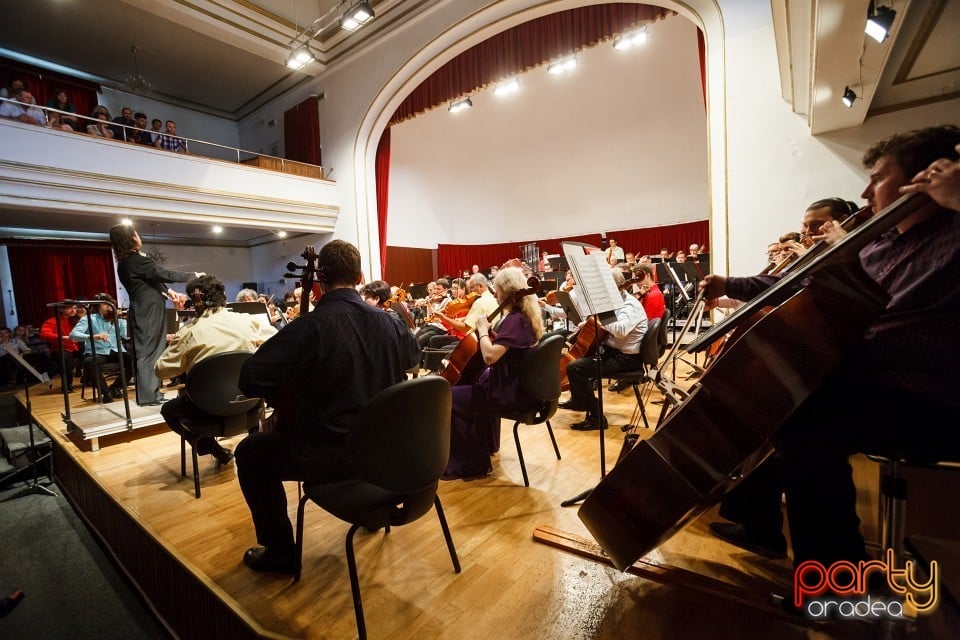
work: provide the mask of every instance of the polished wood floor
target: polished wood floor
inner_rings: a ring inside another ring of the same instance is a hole
[[[543,427],[520,427],[531,487],[524,488],[509,423],[503,423],[502,450],[494,457],[494,474],[482,480],[443,482],[439,491],[464,571],[454,575],[437,519],[432,515],[387,534],[358,533],[356,548],[368,630],[371,638],[871,638],[869,626],[857,623],[803,625],[766,602],[765,593],[785,589],[792,577],[789,561],[771,561],[743,552],[708,535],[707,523],[717,518],[712,511],[649,556],[654,561],[741,588],[746,597],[732,599],[682,584],[666,584],[638,577],[532,540],[534,529],[543,525],[589,539],[575,508],[561,508],[560,502],[592,486],[599,478],[599,432],[575,432],[568,427],[583,414],[559,411],[553,422],[563,460],[556,460]],[[240,563],[243,550],[255,544],[254,531],[232,465],[217,471],[212,458],[201,458],[202,498],[194,499],[192,479],[180,477],[179,438],[162,429],[121,442],[103,442],[100,451],[80,451],[63,432],[61,397],[55,389],[33,392],[34,415],[113,496],[189,566],[264,627],[281,636],[311,638],[352,638],[356,631],[344,553],[345,524],[316,508],[308,508],[303,578],[298,584],[281,577],[255,574]],[[615,428],[628,422],[636,402],[629,390],[619,394],[605,392],[606,414]],[[607,469],[619,454],[622,432],[612,427],[605,435]],[[288,486],[290,520],[296,517],[296,485]],[[868,507],[873,502],[868,489],[862,502]],[[870,471],[864,471],[865,486],[870,487]],[[679,376],[690,370],[681,362]]]

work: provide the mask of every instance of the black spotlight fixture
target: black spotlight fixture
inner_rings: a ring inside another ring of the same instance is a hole
[[[843,94],[841,99],[843,103],[846,107],[851,108],[858,97],[856,93],[848,86],[846,86]]]
[[[888,36],[896,15],[896,11],[892,8],[880,6],[874,9],[871,1],[871,9],[868,13],[868,16],[864,32],[878,42],[883,42]]]

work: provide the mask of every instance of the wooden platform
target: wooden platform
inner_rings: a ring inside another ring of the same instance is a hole
[[[559,503],[597,482],[599,432],[575,432],[568,427],[583,414],[560,411],[553,422],[563,459],[557,462],[543,427],[520,428],[532,487],[524,488],[509,425],[504,423],[502,445],[490,478],[442,483],[440,493],[464,571],[454,575],[436,518],[428,517],[387,534],[357,534],[356,547],[368,629],[371,638],[824,638],[866,638],[866,624],[837,623],[809,628],[755,597],[787,586],[792,575],[789,562],[764,560],[718,541],[707,533],[709,513],[645,559],[651,566],[676,568],[670,580],[658,579],[653,571],[639,577],[532,540],[537,528],[590,542],[574,508],[561,508]],[[54,470],[65,493],[173,631],[183,638],[353,638],[356,632],[344,554],[345,524],[314,507],[307,510],[303,581],[253,573],[241,564],[242,551],[255,543],[253,527],[232,466],[217,471],[211,458],[201,458],[202,499],[194,499],[191,479],[179,477],[179,437],[165,429],[144,430],[93,451],[83,451],[64,431],[59,394],[44,390],[32,395],[34,415],[54,441]],[[615,428],[627,422],[634,405],[632,393],[606,393],[606,414]],[[614,428],[605,433],[608,469],[619,452],[622,433]],[[295,518],[296,486],[289,483],[288,512]]]

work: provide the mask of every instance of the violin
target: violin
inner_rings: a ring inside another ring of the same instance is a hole
[[[480,355],[480,346],[474,330],[463,338],[451,354],[448,365],[440,375],[452,385],[472,383],[482,372],[484,367],[483,359]],[[540,283],[538,278],[531,276],[527,281],[528,288],[520,290],[504,300],[487,318],[488,322],[492,322],[508,304],[519,305],[521,300],[528,295],[534,295],[539,291]]]
[[[383,302],[383,308],[387,310],[392,310],[400,316],[412,331],[416,328],[415,322],[404,304],[403,304],[407,297],[406,293],[402,288],[398,288],[391,298]]]

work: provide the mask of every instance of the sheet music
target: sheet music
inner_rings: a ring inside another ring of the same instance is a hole
[[[578,286],[578,291],[582,296],[591,314],[598,314],[616,310],[623,306],[624,302],[602,251],[586,254],[574,250],[567,252],[567,257],[574,271]]]

